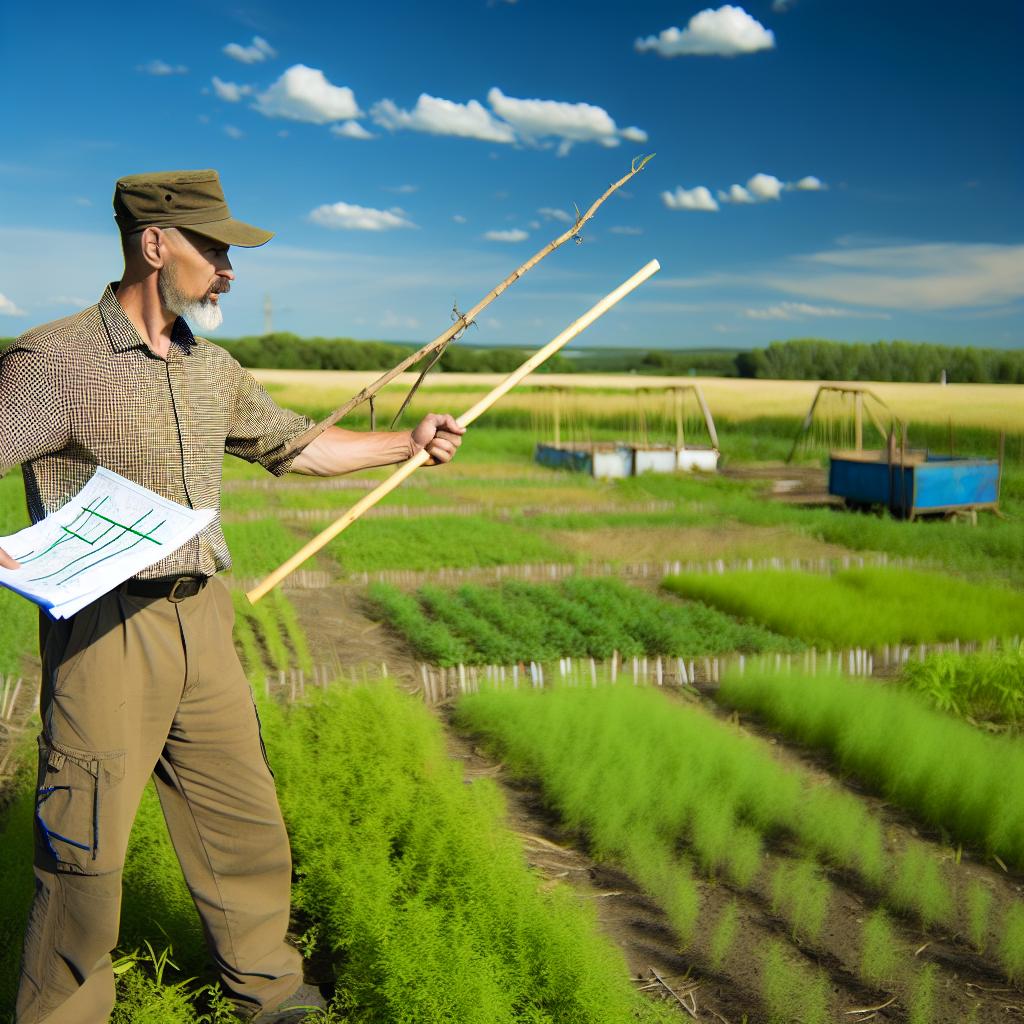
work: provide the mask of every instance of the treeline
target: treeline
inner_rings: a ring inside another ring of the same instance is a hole
[[[302,338],[286,331],[266,335],[247,337],[235,340],[218,339],[217,343],[229,350],[242,365],[251,368],[347,370],[388,370],[416,351],[417,346],[379,341],[358,341],[350,339]],[[455,343],[448,348],[436,369],[452,372],[483,373],[509,373],[523,362],[528,354],[522,350],[507,348],[471,348]],[[541,368],[540,372],[571,372],[572,366],[566,357],[557,355]]]
[[[953,347],[901,341],[867,343],[846,343],[814,339],[801,339],[783,342],[774,342],[766,348],[740,353],[735,357],[738,376],[777,379],[924,382],[940,381],[944,372],[949,383],[1024,383],[1024,350],[1004,350],[967,347]]]

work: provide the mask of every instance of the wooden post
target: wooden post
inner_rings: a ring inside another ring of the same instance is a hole
[[[683,401],[683,388],[674,388],[674,395],[675,416],[676,430],[676,436],[675,445],[677,452],[681,451],[684,447]]]
[[[863,448],[863,414],[864,396],[862,391],[855,392],[855,449],[860,452]]]

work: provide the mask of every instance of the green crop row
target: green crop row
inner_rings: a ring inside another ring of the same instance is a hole
[[[593,913],[565,886],[544,892],[524,865],[521,847],[502,825],[504,810],[496,785],[485,779],[466,786],[459,767],[448,759],[439,727],[417,702],[386,684],[314,694],[310,706],[261,703],[264,732],[292,842],[297,879],[292,899],[303,928],[302,946],[335,969],[335,997],[333,1015],[309,1019],[377,1024],[539,1024],[546,1021],[598,1024],[608,1020],[665,1021],[675,1018],[667,1009],[634,993],[619,952],[597,935]],[[163,826],[154,792],[147,790],[137,820],[126,865],[118,985],[119,1003],[111,1024],[218,1024],[232,1019],[208,990],[181,980],[204,971],[202,935]],[[26,769],[18,781],[16,799],[0,826],[0,1006],[13,1006],[22,933],[32,890],[31,862],[34,773]],[[176,971],[157,951],[170,947]]]
[[[650,655],[693,657],[734,651],[755,652],[799,649],[799,644],[773,634],[758,626],[741,623],[701,603],[667,600],[617,580],[573,578],[556,585],[535,585],[510,581],[496,587],[467,585],[454,590],[424,585],[414,597],[382,583],[371,586],[369,596],[375,614],[402,635],[422,660],[445,666],[457,664],[509,664],[572,657],[610,658],[615,651],[622,657]]]
[[[937,709],[965,718],[1004,724],[1017,728],[1024,724],[1024,644],[1007,645],[996,651],[967,654],[941,653],[910,661],[903,667],[902,680],[908,689],[922,696]]]
[[[854,796],[780,764],[769,746],[711,717],[698,707],[673,701],[660,692],[629,686],[481,692],[462,697],[456,709],[456,724],[495,743],[505,765],[538,781],[567,826],[586,831],[596,855],[620,861],[663,907],[685,944],[693,936],[700,903],[688,865],[690,856],[710,876],[722,875],[737,888],[767,887],[774,911],[786,921],[799,941],[814,941],[821,931],[833,891],[814,860],[854,873],[895,911],[916,917],[926,929],[937,925],[970,935],[978,950],[996,954],[1006,975],[1015,982],[1024,973],[1024,907],[1015,904],[1005,911],[998,948],[987,949],[993,922],[987,891],[975,885],[958,901],[949,868],[921,842],[911,841],[895,855],[886,852],[881,825]],[[866,980],[873,984],[888,970],[884,921],[875,920],[862,939]],[[762,875],[764,843],[781,839],[795,843],[806,859],[778,868],[768,881]],[[721,959],[731,940],[727,915],[715,925],[711,957]],[[897,751],[902,746],[874,722],[880,738]]]
[[[671,592],[712,604],[731,614],[749,617],[776,631],[822,647],[874,647],[890,643],[931,643],[958,640],[983,640],[1019,632],[1024,621],[1024,595],[1001,587],[976,584],[951,576],[906,570],[872,568],[846,570],[827,577],[792,571],[761,571],[716,575],[671,576],[663,583]]]
[[[32,603],[8,590],[0,588],[0,677],[20,674],[24,655],[34,650],[37,633],[38,610]],[[20,473],[11,473],[0,479],[0,536],[7,536],[17,532],[29,524],[25,503],[24,487]]]
[[[1024,749],[1013,739],[983,734],[967,724],[925,707],[918,697],[889,686],[826,676],[806,677],[750,672],[727,676],[717,692],[717,699],[730,707],[752,712],[800,743],[829,751],[843,770],[855,774],[888,799],[963,842],[996,855],[1017,868],[1024,868]]]

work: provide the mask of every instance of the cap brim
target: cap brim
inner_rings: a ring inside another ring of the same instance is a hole
[[[182,229],[193,232],[226,244],[243,247],[259,247],[274,237],[274,233],[232,218],[207,223],[182,225]]]

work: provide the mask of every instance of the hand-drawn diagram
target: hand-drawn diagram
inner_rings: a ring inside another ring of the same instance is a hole
[[[21,565],[18,570],[0,570],[0,583],[47,608],[54,617],[66,617],[133,575],[169,555],[213,520],[215,510],[194,510],[164,498],[100,466],[79,494],[50,516],[8,538],[0,538],[0,546]]]

